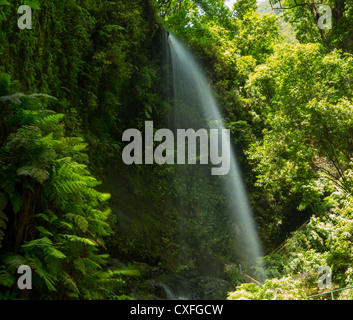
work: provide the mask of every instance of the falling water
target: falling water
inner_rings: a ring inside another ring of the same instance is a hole
[[[200,128],[225,128],[220,111],[205,74],[191,52],[174,34],[165,32],[165,40],[168,52],[166,61],[171,67],[169,77],[172,85],[171,94],[173,97],[173,102],[174,110],[169,119],[171,127],[178,128],[192,128],[196,130]],[[232,146],[230,152],[231,166],[228,174],[220,178],[223,182],[223,191],[228,203],[229,213],[229,217],[235,226],[236,240],[235,244],[241,256],[241,261],[244,266],[250,266],[257,263],[262,254],[260,245],[253,218],[252,212],[234,150]]]

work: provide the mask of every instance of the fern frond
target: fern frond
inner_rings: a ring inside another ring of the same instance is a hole
[[[115,270],[109,269],[107,272],[109,276],[109,278],[125,276],[139,276],[141,275],[141,271],[135,268],[136,269],[113,269]]]
[[[45,255],[44,258],[45,264],[48,271],[53,277],[57,278],[62,271],[62,263],[60,258],[52,258],[55,256],[51,255]]]
[[[62,141],[66,144],[70,145],[71,148],[76,152],[80,152],[86,149],[88,145],[89,144],[85,143],[83,139],[79,137],[65,137],[67,138],[62,138]]]
[[[73,214],[74,213],[69,213],[64,216],[64,217],[71,221],[75,222],[76,225],[80,228],[82,232],[86,232],[88,228],[89,224],[86,218],[81,215]]]
[[[31,261],[34,269],[41,277],[44,281],[49,291],[57,291],[56,287],[55,286],[55,276],[51,275],[46,269],[38,258],[34,256],[30,258]]]
[[[15,94],[14,94],[6,96],[0,96],[0,103],[7,104],[14,104],[18,105],[22,103],[21,99],[27,97],[25,94],[21,93],[17,93]]]
[[[53,245],[52,241],[48,238],[46,237],[42,237],[44,238],[36,239],[32,240],[21,246],[24,248],[31,248],[35,247],[42,248],[48,246]]]
[[[82,259],[80,258],[78,258],[74,260],[73,264],[77,271],[78,271],[83,274],[82,275],[86,277],[88,274],[84,263]]]
[[[8,266],[10,272],[15,272],[21,265],[25,265],[29,263],[28,262],[26,258],[18,254],[5,254],[2,258],[4,264]]]
[[[49,174],[47,171],[40,168],[35,167],[26,165],[22,167],[17,170],[17,175],[21,176],[22,175],[30,176],[31,177],[36,180],[42,184],[48,179],[49,175]]]
[[[39,141],[44,145],[49,146],[47,147],[51,147],[55,140],[53,137],[53,132],[52,132],[47,135],[41,138],[40,139]]]
[[[68,273],[64,272],[60,274],[60,281],[65,288],[70,292],[70,296],[78,298],[78,297],[80,293],[79,289],[75,281]]]
[[[42,226],[38,226],[36,227],[38,231],[39,231],[41,235],[46,236],[53,236],[53,234],[48,230]]]
[[[88,258],[84,258],[82,259],[85,266],[88,271],[91,272],[97,270],[101,270],[102,268],[99,264],[92,260]]]
[[[49,222],[49,216],[47,214],[39,213],[40,214],[36,214],[35,217],[40,218],[47,222]]]
[[[53,246],[48,246],[45,251],[45,253],[49,255],[58,259],[65,259],[66,257],[66,255],[57,249]]]
[[[12,274],[6,270],[0,270],[0,285],[10,288],[11,288],[15,281],[16,280],[13,274]]]
[[[56,113],[51,115],[46,116],[38,121],[40,124],[45,126],[52,125],[50,126],[56,125],[62,120],[64,116],[63,114]]]
[[[41,250],[46,254],[50,255],[58,259],[63,259],[67,257],[63,253],[57,249],[56,249],[52,241],[47,237],[43,237],[43,238],[32,240],[22,245],[22,248],[30,249],[34,249]]]
[[[55,97],[47,94],[39,93],[35,93],[37,94],[31,94],[27,96],[28,98],[33,99],[37,99],[39,98],[47,100],[52,100],[57,101],[59,100]]]
[[[62,236],[70,241],[82,243],[83,244],[91,246],[97,246],[97,243],[94,241],[90,239],[81,237],[74,235],[70,235],[66,234]]]
[[[59,224],[60,226],[68,231],[70,231],[74,229],[74,227],[71,223],[61,220],[60,219]]]

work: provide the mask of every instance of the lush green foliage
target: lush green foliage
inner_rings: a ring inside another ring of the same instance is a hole
[[[294,201],[300,211],[310,206],[315,211],[321,202],[320,196],[324,194],[327,181],[332,180],[338,187],[346,192],[350,192],[351,188],[348,177],[350,162],[350,140],[352,107],[350,81],[347,77],[352,67],[352,57],[335,51],[327,55],[321,55],[319,45],[302,45],[279,47],[274,55],[269,58],[267,63],[258,67],[250,77],[247,86],[249,99],[256,107],[252,108],[254,120],[262,119],[256,122],[261,135],[250,146],[248,153],[249,159],[254,165],[254,170],[257,174],[256,185],[265,189],[267,193],[260,196],[267,201],[272,212],[284,212],[285,206]]]
[[[0,275],[1,297],[97,299],[95,298],[123,298],[135,284],[122,281],[122,275],[137,273],[108,268],[109,254],[131,266],[137,261],[157,266],[159,270],[186,273],[202,268],[206,258],[225,268],[225,274],[237,289],[229,299],[300,299],[317,291],[314,272],[321,265],[332,266],[334,286],[352,285],[352,170],[353,108],[352,1],[329,0],[322,2],[332,7],[332,30],[319,30],[316,4],[310,0],[299,6],[292,0],[270,1],[274,7],[281,5],[292,9],[272,11],[263,3],[258,10],[255,0],[239,0],[231,11],[222,0],[162,0],[8,1],[0,2],[0,256],[1,260]],[[203,64],[217,97],[242,166],[259,232],[265,248],[269,280],[261,287],[242,283],[246,276],[238,267],[237,253],[232,246],[232,224],[228,221],[223,199],[219,192],[219,180],[190,173],[188,169],[163,166],[128,167],[121,164],[121,133],[128,128],[142,128],[145,120],[153,119],[156,128],[165,124],[164,115],[170,104],[166,95],[160,31],[162,25],[182,38]],[[15,289],[15,269],[22,264],[29,264],[34,271],[34,292],[19,294]],[[18,30],[16,22],[16,9],[22,2],[33,7],[33,30]],[[104,181],[101,187],[95,176]]]
[[[269,253],[286,239],[283,251],[266,257],[269,278],[278,277],[282,280],[268,280],[263,287],[255,289],[247,285],[241,286],[230,298],[244,297],[253,290],[252,299],[298,299],[317,291],[317,283],[293,280],[294,274],[311,272],[321,265],[332,266],[335,286],[344,286],[350,283],[351,244],[349,227],[352,189],[351,181],[352,145],[352,81],[351,30],[350,6],[339,1],[323,2],[332,8],[332,30],[320,30],[317,25],[317,8],[311,0],[298,7],[294,1],[282,1],[282,6],[294,8],[276,12],[295,28],[296,42],[285,35],[282,39],[275,17],[262,8],[262,14],[255,13],[256,7],[254,1],[238,1],[231,12],[218,1],[170,1],[166,15],[166,26],[178,34],[193,48],[209,71],[210,78],[224,108],[227,122],[234,135],[235,144],[245,151],[242,160],[244,168],[248,170],[246,177],[261,236]],[[222,18],[213,16],[215,8],[223,13]],[[289,32],[279,20],[282,33]],[[280,6],[280,1],[271,1],[273,7]],[[206,5],[212,2],[212,11]],[[276,293],[275,287],[282,288]]]
[[[8,115],[2,125],[8,128],[9,132],[0,151],[1,168],[0,172],[1,222],[1,238],[4,251],[1,256],[1,269],[0,286],[15,289],[15,273],[20,265],[29,265],[33,270],[33,284],[34,290],[31,294],[43,298],[78,298],[93,299],[114,297],[114,285],[117,289],[122,281],[118,272],[104,270],[107,263],[108,255],[102,251],[105,249],[104,240],[111,232],[107,220],[110,212],[105,204],[111,195],[96,191],[98,182],[87,169],[88,156],[84,152],[87,145],[80,137],[67,137],[64,132],[63,115],[55,113],[47,108],[54,99],[50,96],[38,94],[31,95],[13,94],[0,97],[2,114]],[[0,82],[8,82],[9,78],[5,75]],[[13,232],[4,237],[8,229]]]

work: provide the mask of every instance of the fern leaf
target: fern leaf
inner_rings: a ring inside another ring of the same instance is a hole
[[[27,259],[22,256],[18,254],[7,254],[2,257],[4,264],[8,266],[10,272],[15,272],[21,265],[25,265],[28,264]]]
[[[65,259],[66,257],[66,255],[54,247],[52,246],[48,246],[45,251],[45,252],[53,257],[57,258],[58,259]]]
[[[78,297],[78,296],[80,292],[76,283],[74,280],[68,273],[64,272],[63,271],[60,278],[61,282],[66,289],[70,291],[71,297]]]
[[[36,247],[39,248],[43,248],[47,246],[53,245],[52,241],[48,238],[46,237],[42,237],[44,238],[36,239],[32,240],[22,245],[23,248],[32,248]]]
[[[49,115],[39,120],[39,122],[43,125],[55,125],[59,123],[62,119],[65,116],[62,114],[51,114],[53,115]]]
[[[44,237],[42,238],[33,240],[28,242],[23,245],[22,244],[22,248],[31,249],[35,248],[41,250],[42,250],[47,254],[52,256],[58,259],[62,259],[66,258],[65,254],[62,253],[62,252],[55,248],[53,243],[48,237]]]
[[[40,93],[36,93],[38,94],[34,94],[28,95],[28,98],[35,98],[33,99],[41,98],[47,100],[52,100],[57,101],[59,100],[55,97],[47,94]]]
[[[37,273],[41,276],[45,283],[49,291],[57,291],[55,285],[55,279],[46,269],[38,258],[34,256],[34,257],[31,258],[33,267]]]
[[[91,272],[92,271],[103,269],[102,268],[99,264],[92,260],[88,258],[84,258],[82,259],[85,266],[87,270]]]
[[[22,103],[21,98],[25,98],[26,96],[25,94],[21,93],[16,93],[16,94],[5,96],[1,96],[0,99],[0,103],[9,104],[14,104],[18,105]]]
[[[83,216],[71,213],[69,213],[64,216],[71,221],[74,221],[77,226],[84,232],[86,232],[88,228],[89,224],[85,217],[83,217]]]
[[[0,270],[0,285],[10,288],[12,287],[16,280],[14,276],[6,270]]]
[[[75,242],[77,242],[91,246],[97,246],[97,243],[94,241],[90,239],[81,237],[74,235],[62,235],[70,241]]]
[[[58,277],[59,275],[62,271],[62,266],[61,259],[55,258],[51,255],[46,255],[45,254],[44,259],[48,272],[53,276]]]
[[[41,213],[34,215],[38,218],[40,218],[47,222],[49,222],[49,216],[46,214]]]
[[[62,141],[66,144],[70,145],[73,150],[73,151],[78,152],[82,151],[86,149],[88,145],[89,144],[85,143],[83,139],[79,137],[65,137],[67,138],[62,138]]]
[[[49,175],[49,173],[45,170],[36,167],[30,166],[23,166],[17,170],[17,175],[21,176],[22,175],[30,176],[42,184],[48,179]]]
[[[74,226],[72,224],[65,221],[62,221],[62,219],[59,223],[61,227],[65,229],[71,231],[69,230],[73,230]]]
[[[102,202],[108,201],[111,197],[111,194],[107,193],[100,193],[99,198]]]
[[[76,270],[80,272],[81,274],[82,272],[82,275],[86,277],[88,274],[87,269],[86,271],[86,267],[84,263],[83,259],[79,258],[74,260],[73,265],[75,266]]]
[[[36,227],[38,231],[39,231],[41,235],[46,236],[53,236],[53,234],[45,228],[42,226],[38,226]]]

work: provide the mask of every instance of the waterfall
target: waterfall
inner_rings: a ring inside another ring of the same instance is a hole
[[[170,128],[178,129],[185,128],[192,128],[196,130],[200,128],[210,129],[215,128],[221,129],[225,127],[220,110],[207,79],[203,70],[191,51],[173,34],[169,32],[165,32],[164,37],[166,56],[165,62],[170,66],[167,76],[170,86],[169,92],[172,106],[168,119],[168,124]],[[231,145],[230,152],[230,170],[227,175],[218,177],[221,181],[221,191],[227,202],[226,207],[229,212],[229,218],[234,224],[234,232],[236,236],[235,245],[241,258],[241,262],[243,266],[252,266],[258,263],[258,258],[262,256],[262,252],[246,190],[236,157],[235,149]]]

